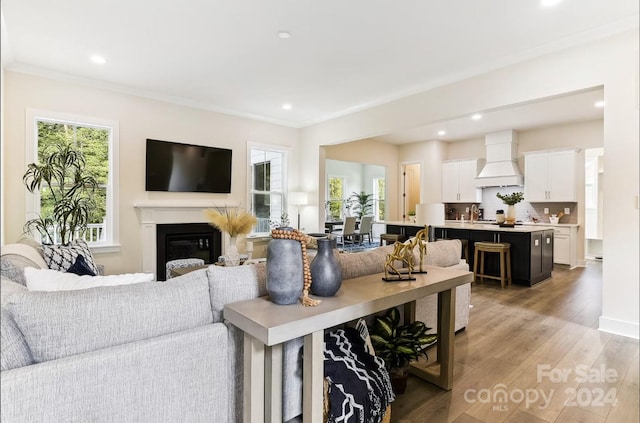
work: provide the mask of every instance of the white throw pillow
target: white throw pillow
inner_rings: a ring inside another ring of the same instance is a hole
[[[81,276],[71,273],[62,272],[49,269],[39,269],[28,267],[24,269],[27,287],[31,291],[59,291],[84,289],[102,286],[112,286],[154,281],[154,276],[152,273],[137,273],[103,276]]]

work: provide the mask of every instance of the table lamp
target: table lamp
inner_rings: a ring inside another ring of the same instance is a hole
[[[289,204],[293,205],[297,207],[297,216],[298,220],[297,225],[297,229],[300,230],[300,206],[304,206],[308,204],[308,192],[290,192],[288,198]]]
[[[423,204],[417,204],[416,209],[416,223],[429,226],[429,241],[433,240],[432,227],[435,225],[443,225],[445,222],[445,218],[444,203],[425,203]]]

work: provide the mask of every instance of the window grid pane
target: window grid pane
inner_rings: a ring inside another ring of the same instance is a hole
[[[253,231],[259,233],[269,232],[272,226],[280,224],[284,209],[284,179],[285,153],[278,151],[274,151],[256,148],[251,148],[250,155],[251,171],[253,176],[250,196],[251,206],[251,211],[256,215],[257,221]]]
[[[79,235],[90,243],[106,241],[107,230],[106,226],[107,216],[107,194],[111,188],[109,184],[109,148],[111,136],[109,128],[58,121],[46,120],[37,120],[37,138],[38,162],[42,163],[44,157],[49,155],[56,150],[56,144],[72,145],[83,154],[85,161],[85,169],[95,177],[99,185],[95,191],[94,198],[96,205],[92,211],[86,233]],[[44,217],[52,215],[53,211],[54,199],[51,191],[44,182],[40,192],[40,214]],[[54,188],[58,186],[57,182],[52,184]]]
[[[344,178],[340,177],[329,177],[329,192],[328,209],[329,217],[333,220],[339,220],[343,217],[344,195]]]

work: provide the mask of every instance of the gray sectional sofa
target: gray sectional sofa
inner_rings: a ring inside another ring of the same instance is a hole
[[[43,265],[31,253],[26,261],[14,252],[2,255],[2,309],[1,324],[0,421],[8,422],[242,422],[242,389],[243,345],[241,332],[224,321],[223,309],[225,304],[266,294],[264,264],[226,268],[213,266],[162,283],[152,282],[69,291],[44,292],[28,291],[21,283],[18,269],[28,261],[31,266]],[[283,388],[285,392],[283,413],[286,421],[301,414],[301,339],[285,344]],[[381,271],[385,256],[391,247],[382,247],[368,252],[338,255],[345,278]],[[455,240],[429,243],[428,264],[468,268],[460,259],[460,243]],[[457,288],[456,331],[465,326],[468,319],[469,285]],[[418,302],[418,317],[435,327],[435,297]]]

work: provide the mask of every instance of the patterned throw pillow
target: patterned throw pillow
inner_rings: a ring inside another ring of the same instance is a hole
[[[49,269],[65,272],[74,264],[78,255],[81,254],[84,258],[88,267],[92,270],[94,274],[98,273],[91,251],[85,241],[79,239],[73,241],[66,245],[43,245],[44,257]]]
[[[73,273],[82,276],[96,276],[96,273],[94,273],[87,263],[83,255],[82,254],[78,254],[74,263],[67,271],[67,273]]]

